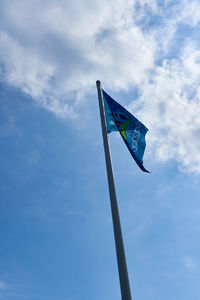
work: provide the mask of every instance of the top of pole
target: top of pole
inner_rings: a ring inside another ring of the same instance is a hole
[[[97,86],[101,86],[101,81],[99,80],[97,80],[96,83]]]

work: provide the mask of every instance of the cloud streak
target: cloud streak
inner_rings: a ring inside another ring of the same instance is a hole
[[[8,286],[7,285],[5,282],[1,281],[0,282],[0,290],[3,291],[1,290],[6,290]]]

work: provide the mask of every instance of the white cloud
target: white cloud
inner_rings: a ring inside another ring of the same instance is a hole
[[[127,88],[135,84],[139,84],[146,75],[146,71],[153,66],[154,44],[150,36],[145,36],[139,28],[133,22],[134,0],[124,1],[109,1],[103,0],[87,1],[75,0],[69,4],[64,1],[28,1],[22,0],[17,2],[9,2],[1,4],[2,18],[0,36],[0,62],[3,67],[1,74],[8,82],[20,88],[31,95],[35,99],[40,101],[42,105],[60,115],[73,114],[73,105],[69,104],[67,100],[70,94],[84,89],[85,93],[94,86],[97,79],[103,78],[107,85],[116,89]]]
[[[153,154],[155,158],[161,161],[166,161],[169,159],[174,159],[178,161],[181,169],[189,172],[200,173],[200,119],[200,107],[199,103],[200,91],[200,51],[194,48],[193,43],[186,46],[180,59],[169,60],[165,60],[161,66],[156,67],[150,80],[146,81],[141,88],[141,95],[138,101],[134,102],[131,109],[137,112],[148,126],[150,130],[148,134],[149,143],[151,148],[151,155]]]
[[[179,22],[183,22],[183,23],[188,25],[194,27],[199,23],[200,19],[200,4],[198,0],[189,1],[185,0],[183,1],[182,2],[180,6],[179,4],[178,18],[177,18]]]

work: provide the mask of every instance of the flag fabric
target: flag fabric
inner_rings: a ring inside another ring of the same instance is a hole
[[[143,163],[143,157],[145,149],[146,144],[145,140],[145,136],[148,130],[144,125],[122,106],[108,95],[104,90],[102,90],[103,94],[105,114],[106,116],[107,129],[107,133],[114,131],[119,131],[124,141],[132,156],[142,171],[149,172],[144,168]]]

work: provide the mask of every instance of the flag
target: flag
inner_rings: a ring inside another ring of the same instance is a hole
[[[141,170],[145,172],[149,172],[144,168],[143,163],[143,157],[145,149],[146,144],[145,140],[145,136],[148,130],[144,125],[122,106],[108,95],[104,90],[102,90],[103,94],[104,106],[106,118],[107,128],[107,133],[114,131],[119,131],[126,145],[132,156]]]

